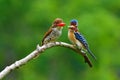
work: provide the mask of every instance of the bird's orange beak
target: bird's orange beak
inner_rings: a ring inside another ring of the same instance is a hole
[[[65,23],[61,23],[56,26],[63,27],[65,26]]]

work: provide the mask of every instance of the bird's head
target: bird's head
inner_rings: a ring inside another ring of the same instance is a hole
[[[77,27],[76,27],[73,25],[69,26],[68,25],[69,30],[75,32],[73,31],[77,32],[78,31]]]
[[[70,25],[72,25],[76,27],[78,26],[78,21],[75,19],[74,19],[70,21]]]
[[[61,18],[56,18],[53,23],[53,27],[64,27],[65,25],[65,24]]]

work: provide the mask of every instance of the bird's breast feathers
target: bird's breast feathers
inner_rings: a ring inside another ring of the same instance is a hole
[[[68,37],[71,42],[76,45],[80,48],[82,47],[82,44],[75,38],[74,31],[69,31],[68,33]]]
[[[70,41],[74,44],[75,44],[76,40],[74,35],[73,32],[74,31],[69,31],[68,33],[68,37]]]
[[[57,39],[57,38],[61,36],[62,32],[63,31],[56,28],[52,28],[51,34],[50,32],[48,36],[47,35],[44,41],[50,41],[48,40],[53,41]]]
[[[53,37],[57,37],[56,38],[60,36],[61,36],[62,32],[62,28],[52,28],[52,31],[50,35]]]

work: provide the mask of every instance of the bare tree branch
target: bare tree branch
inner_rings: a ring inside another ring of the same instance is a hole
[[[17,61],[9,66],[7,66],[4,70],[0,72],[0,79],[2,79],[4,77],[13,70],[20,67],[25,64],[29,61],[40,55],[43,51],[44,53],[44,49],[45,50],[52,47],[57,46],[61,46],[69,48],[80,54],[84,57],[86,64],[87,62],[89,66],[92,67],[92,65],[89,59],[85,53],[81,52],[79,51],[81,50],[79,50],[72,45],[67,43],[61,42],[56,42],[52,43],[49,43],[40,47],[41,46],[37,45],[37,49],[30,53],[29,55],[22,59]]]

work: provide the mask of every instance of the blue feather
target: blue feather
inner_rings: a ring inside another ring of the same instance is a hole
[[[92,52],[90,51],[89,46],[85,38],[84,37],[84,36],[77,32],[74,33],[76,39],[79,41],[80,41],[80,42],[85,48],[92,57],[96,60],[96,58]]]
[[[80,41],[85,48],[88,48],[88,44],[85,38],[79,33],[76,32],[74,33],[77,40]]]
[[[76,26],[78,26],[78,21],[75,19],[74,19],[70,21],[70,24]]]

